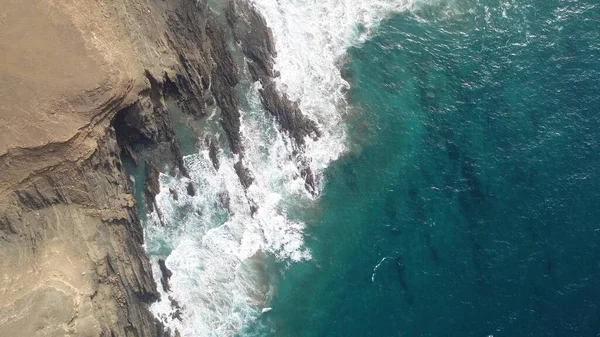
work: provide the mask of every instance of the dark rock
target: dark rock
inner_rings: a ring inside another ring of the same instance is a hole
[[[218,104],[221,114],[221,121],[233,152],[239,154],[243,152],[239,132],[239,109],[235,89],[238,79],[237,69],[227,45],[227,36],[209,16],[205,1],[172,0],[147,3],[125,1],[114,6],[130,10],[130,14],[121,18],[124,23],[123,29],[150,24],[156,32],[148,31],[148,40],[131,30],[132,46],[143,46],[148,59],[140,60],[140,64],[152,63],[146,75],[146,87],[142,87],[143,79],[133,78],[123,97],[112,99],[105,108],[106,113],[97,115],[89,126],[99,147],[89,160],[78,160],[39,174],[63,180],[56,184],[31,177],[13,197],[23,211],[35,210],[30,216],[55,204],[76,204],[77,208],[63,207],[64,217],[45,216],[37,222],[0,218],[0,234],[15,238],[34,254],[38,243],[57,234],[46,232],[62,230],[63,225],[82,218],[80,212],[85,211],[95,226],[98,218],[107,225],[92,228],[98,233],[94,240],[81,238],[78,230],[68,230],[73,240],[81,240],[82,248],[106,251],[107,258],[97,263],[93,261],[97,288],[91,299],[94,312],[101,326],[100,336],[179,336],[178,331],[168,331],[160,321],[156,321],[149,309],[149,304],[158,298],[150,264],[143,246],[143,229],[135,204],[131,201],[132,185],[121,163],[121,157],[130,158],[135,165],[144,164],[141,151],[153,160],[147,163],[144,197],[150,209],[157,209],[154,200],[159,190],[158,168],[173,163],[182,175],[187,176],[180,147],[164,103],[167,98],[172,98],[186,114],[199,118],[206,114],[206,105]],[[158,56],[162,60],[179,60],[165,69],[149,54],[167,52]],[[240,166],[236,170],[247,187],[252,180],[248,170]],[[163,276],[163,287],[168,288],[169,271],[163,261],[160,265]],[[165,50],[154,50],[154,46],[145,44],[152,39]],[[172,318],[181,319],[181,308],[176,308]],[[122,102],[130,102],[137,94],[137,100],[125,107]],[[93,95],[104,95],[103,88],[99,88]],[[109,118],[112,128],[102,128]],[[106,137],[99,139],[101,130],[106,130]],[[156,76],[161,71],[168,72],[169,76]],[[106,85],[114,86],[123,84],[111,82]],[[217,153],[215,146],[212,151],[215,158]],[[139,69],[133,63],[131,69]],[[31,243],[25,242],[30,237]]]
[[[273,69],[276,52],[274,45],[272,32],[261,15],[249,3],[243,2],[236,3],[230,2],[227,10],[228,20],[233,29],[236,40],[241,44],[244,53],[248,60],[248,65],[253,78],[261,82],[262,86],[260,90],[261,98],[264,107],[275,119],[284,131],[288,132],[298,146],[303,145],[305,136],[321,137],[316,123],[303,115],[298,106],[297,102],[290,101],[287,95],[281,93],[276,90],[273,78],[279,76]]]
[[[193,197],[194,196],[196,195],[196,192],[194,187],[192,183],[190,182],[189,182],[186,187],[188,195]]]
[[[172,275],[172,271],[168,269],[166,265],[165,260],[159,258],[158,262],[162,277],[161,278],[161,282],[163,289],[165,292],[169,292],[170,290],[169,280]]]
[[[211,51],[212,58],[219,61],[214,67],[211,75],[212,83],[211,89],[218,105],[221,109],[221,123],[228,138],[232,152],[236,154],[241,153],[243,147],[241,143],[240,130],[240,121],[239,106],[235,91],[235,87],[239,81],[238,76],[238,69],[226,44],[226,34],[218,25],[214,20],[210,20],[205,31],[213,43]]]
[[[139,164],[137,155],[134,150],[133,150],[129,144],[125,143],[122,147],[122,152],[125,157],[130,159],[133,163],[136,166],[140,165]]]
[[[203,117],[206,112],[205,105],[202,99],[204,92],[210,85],[210,79],[213,63],[220,63],[219,59],[213,62],[210,51],[212,42],[206,35],[207,12],[206,1],[193,1],[175,0],[163,3],[170,9],[167,13],[167,23],[172,33],[167,35],[168,41],[177,51],[181,67],[175,76],[169,79],[163,90],[164,94],[176,98],[183,111],[196,117]]]
[[[241,160],[234,164],[234,168],[238,176],[243,187],[246,189],[253,183],[254,179],[251,174],[250,170],[244,166]]]
[[[218,152],[215,142],[216,141],[212,138],[208,138],[207,137],[206,142],[209,148],[209,158],[210,158],[214,168],[219,171],[219,167],[220,165],[219,160],[217,156],[217,150]]]
[[[272,31],[267,25],[265,19],[257,12],[253,6],[245,2],[234,3],[230,2],[227,9],[228,18],[228,22],[234,30],[235,39],[241,42],[242,49],[246,57],[250,60],[249,64],[251,73],[255,80],[259,80],[266,77],[274,77],[273,69],[276,52]]]
[[[61,204],[66,204],[70,203],[68,198],[63,191],[63,189],[52,177],[45,177],[33,181],[31,185],[26,188],[19,189],[14,192],[20,203],[29,209],[41,209],[52,205]]]
[[[216,102],[213,96],[210,96],[205,99],[205,104],[208,106],[213,106]]]
[[[314,174],[308,165],[305,167],[301,169],[301,174],[305,181],[305,186],[306,190],[310,192],[311,194],[315,194],[316,192],[316,183]]]
[[[179,143],[174,137],[171,141],[171,148],[172,152],[175,156],[175,158],[174,159],[181,174],[185,177],[189,178],[189,174],[184,164],[183,157]]]
[[[178,201],[179,199],[178,192],[174,188],[170,188],[169,191],[175,201]]]
[[[16,229],[14,225],[13,227],[12,221],[9,217],[5,215],[1,215],[0,218],[0,234],[3,233],[14,234],[18,234],[17,230]]]
[[[156,333],[156,337],[169,337],[173,336],[171,334],[170,329],[164,327],[163,323],[161,322],[157,319],[155,319],[154,322]]]
[[[258,206],[252,199],[250,202],[250,207],[251,215],[254,216],[258,210]]]
[[[140,96],[139,100],[118,112],[113,120],[112,125],[116,131],[117,141],[121,148],[121,151],[124,156],[131,159],[136,166],[138,165],[137,153],[142,149],[158,150],[158,157],[164,157],[166,162],[174,162],[179,169],[182,175],[189,176],[184,165],[182,155],[171,120],[169,119],[168,112],[161,99],[164,85],[158,81],[147,72],[146,75],[150,84],[150,88],[143,91]],[[163,143],[169,151],[159,151]]]
[[[146,204],[150,212],[156,211],[160,222],[162,226],[165,226],[165,223],[163,215],[161,211],[157,206],[156,201],[156,196],[160,191],[160,185],[159,180],[160,172],[154,163],[150,161],[146,161],[146,170],[145,191]]]
[[[182,316],[182,309],[178,301],[174,299],[171,297],[169,297],[173,311],[171,314],[171,318],[173,319],[177,319],[180,321],[182,321],[181,314]],[[176,330],[176,335],[178,335],[178,333]]]
[[[264,87],[260,90],[261,94],[261,101],[266,110],[270,112],[283,129],[286,130],[299,146],[304,144],[304,137],[309,136],[317,138],[322,135],[315,122],[305,117],[298,106],[298,102],[291,102],[285,94],[281,94],[276,90],[274,81],[270,78],[262,80]]]
[[[222,208],[227,210],[230,211],[230,198],[226,191],[224,192],[219,194],[219,201]]]
[[[146,161],[145,168],[146,168],[145,191],[146,203],[151,211],[153,210],[153,206],[155,203],[155,199],[156,195],[160,192],[160,185],[159,180],[160,172],[154,163],[150,161]]]

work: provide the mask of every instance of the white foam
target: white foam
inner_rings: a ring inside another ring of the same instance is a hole
[[[375,278],[377,271],[382,264],[390,257],[386,256],[375,266],[373,270],[371,279],[374,284],[375,282]]]
[[[247,0],[253,3],[266,20],[273,32],[277,54],[275,69],[281,73],[276,82],[279,90],[286,93],[291,99],[299,102],[302,112],[318,123],[324,136],[317,142],[307,138],[306,158],[314,172],[321,172],[344,151],[346,138],[344,120],[348,107],[344,95],[350,85],[342,78],[340,68],[345,61],[345,56],[349,47],[361,44],[369,37],[381,21],[392,14],[412,8],[418,3],[430,2],[434,0]],[[316,179],[320,188],[322,180]]]
[[[236,333],[243,325],[258,316],[269,299],[269,285],[262,266],[265,254],[285,261],[301,261],[311,258],[303,243],[304,224],[289,220],[281,201],[292,197],[311,203],[297,165],[289,161],[291,152],[286,141],[260,107],[260,100],[252,100],[251,111],[242,111],[242,136],[245,147],[245,166],[252,171],[254,182],[245,192],[233,167],[238,158],[219,153],[220,168],[217,172],[213,167],[207,150],[184,158],[191,178],[178,180],[161,174],[161,191],[157,196],[157,205],[168,226],[162,227],[156,211],[152,214],[155,223],[147,228],[148,249],[151,253],[159,250],[160,243],[173,248],[165,263],[172,271],[170,294],[162,292],[162,300],[151,307],[155,314],[183,336],[230,336]],[[182,321],[170,317],[173,310],[169,296],[177,301],[182,308]],[[197,192],[192,198],[187,193],[186,186],[191,181]],[[248,97],[258,96],[258,84],[249,88]],[[174,201],[169,190],[177,190],[178,201]],[[253,215],[249,204],[256,204],[258,208]],[[157,280],[161,277],[159,269],[154,267]]]
[[[219,152],[220,169],[214,170],[207,149],[184,159],[191,179],[177,179],[161,174],[161,191],[157,196],[157,204],[166,226],[162,225],[157,212],[151,214],[151,223],[146,229],[147,248],[151,255],[162,255],[164,249],[173,249],[165,262],[172,272],[170,293],[161,292],[162,300],[152,305],[152,310],[169,327],[178,330],[182,336],[233,336],[246,324],[268,310],[272,287],[264,270],[265,255],[290,262],[310,259],[310,253],[304,246],[304,223],[289,220],[287,204],[314,202],[315,197],[306,192],[297,161],[302,160],[309,164],[319,184],[322,171],[345,151],[345,132],[344,117],[347,106],[344,94],[349,85],[342,77],[339,68],[348,47],[361,43],[378,23],[389,13],[406,9],[412,4],[409,0],[370,0],[248,0],[256,5],[273,31],[277,50],[276,68],[282,75],[277,80],[278,89],[286,92],[292,100],[298,100],[303,113],[317,122],[323,135],[319,140],[307,139],[302,159],[294,156],[292,142],[279,132],[278,128],[261,107],[257,83],[246,86],[250,108],[241,112],[241,132],[245,150],[244,163],[252,172],[255,181],[245,192],[232,166],[239,158]],[[170,297],[182,306],[181,319],[171,316],[173,309]],[[197,191],[194,197],[188,195],[186,187],[191,182]],[[177,190],[178,201],[173,200],[169,189]],[[155,279],[161,279],[160,271],[154,263]],[[259,206],[255,214],[251,213],[250,203]]]

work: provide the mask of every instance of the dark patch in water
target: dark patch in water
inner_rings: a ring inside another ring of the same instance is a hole
[[[358,190],[358,182],[357,184],[358,179],[355,167],[351,165],[344,165],[342,168],[343,173],[346,183],[346,184],[353,192],[357,192]]]
[[[555,263],[553,259],[551,258],[547,248],[546,247],[544,256],[545,258],[545,267],[544,274],[546,277],[550,277],[554,276],[555,272]]]
[[[600,7],[590,0],[554,2],[523,0],[525,5],[502,8],[500,2],[473,1],[441,19],[427,20],[421,11],[407,13],[382,23],[381,34],[393,34],[385,39],[378,36],[349,52],[362,58],[351,62],[353,105],[368,112],[372,132],[361,156],[340,164],[355,166],[361,193],[352,193],[341,165],[334,164],[324,197],[331,216],[314,224],[314,262],[320,264],[318,274],[307,273],[306,263],[287,270],[274,314],[281,329],[274,335],[289,336],[372,337],[398,335],[407,336],[596,336],[600,330],[598,259],[600,233],[597,228],[598,210],[598,143],[599,118],[594,109],[599,104],[598,60],[585,49],[598,44],[597,26]],[[384,256],[391,256],[385,267],[389,288],[370,283],[363,289],[365,275],[372,275],[373,262]],[[576,57],[567,57],[565,37],[571,37]]]
[[[402,293],[407,303],[412,306],[414,303],[414,296],[409,292],[409,288],[406,280],[405,269],[406,269],[401,257],[396,257],[394,261],[397,274],[398,274],[398,278],[401,289],[401,293]]]
[[[423,198],[419,194],[418,190],[415,186],[411,186],[408,190],[409,202],[410,208],[414,214],[414,220],[418,227],[426,223],[426,214],[424,202]]]
[[[460,191],[458,194],[458,198],[460,209],[462,213],[467,219],[471,218],[472,215],[474,211],[474,208],[469,197],[467,192],[465,191]],[[468,225],[472,227],[472,222],[468,220]]]
[[[461,164],[461,176],[465,179],[466,185],[471,196],[472,200],[479,204],[483,201],[484,195],[482,190],[482,186],[479,178],[474,168],[473,160],[469,157],[465,157]]]
[[[470,229],[467,234],[471,243],[472,251],[472,260],[474,268],[476,275],[476,283],[480,291],[484,291],[486,284],[486,280],[484,268],[482,262],[483,258],[484,248],[479,241],[475,234]]]
[[[393,191],[392,193],[388,193],[386,197],[383,210],[384,210],[384,214],[388,220],[392,223],[396,223],[398,219],[397,208],[397,204],[398,200],[397,197]]]
[[[425,244],[429,251],[432,259],[434,263],[438,266],[441,264],[441,261],[439,253],[436,247],[432,244],[431,240],[431,236],[429,232],[424,232],[423,236],[425,243]]]

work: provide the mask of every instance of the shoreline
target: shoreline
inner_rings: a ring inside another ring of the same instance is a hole
[[[275,52],[270,31],[261,15],[245,2],[225,4],[226,22],[220,22],[204,2],[179,0],[174,3],[150,4],[128,0],[120,8],[108,3],[67,3],[52,7],[39,0],[35,4],[5,5],[14,17],[39,17],[36,25],[25,26],[15,21],[0,21],[9,47],[0,52],[11,61],[10,68],[0,67],[0,84],[17,83],[13,91],[0,91],[0,97],[10,104],[0,109],[0,118],[4,123],[0,160],[0,168],[6,173],[0,184],[0,255],[4,267],[0,276],[7,280],[0,290],[0,316],[8,318],[0,323],[0,335],[41,334],[48,336],[180,336],[178,331],[169,329],[150,312],[150,305],[160,298],[157,285],[168,294],[170,272],[164,261],[160,263],[161,278],[154,277],[144,241],[141,212],[157,210],[156,197],[160,192],[159,173],[163,171],[175,178],[189,177],[175,129],[216,115],[225,138],[218,139],[196,127],[189,130],[197,141],[196,150],[206,149],[215,168],[228,163],[218,163],[218,149],[226,148],[239,158],[232,167],[245,190],[252,184],[254,176],[244,163],[244,145],[240,136],[240,105],[235,88],[244,64],[236,63],[228,44],[232,39],[240,44],[238,52],[246,58],[253,80],[262,83],[261,103],[284,132],[302,149],[304,137],[318,138],[319,133],[314,122],[304,117],[297,105],[275,89],[273,63]],[[297,158],[307,191],[315,191],[314,174],[301,156]],[[23,60],[31,60],[37,68],[49,69],[35,79]],[[131,166],[142,168],[143,182],[131,181]],[[40,122],[36,124],[19,120],[13,107]],[[172,318],[180,320],[182,308],[171,298]],[[28,44],[27,38],[48,35],[47,43]],[[190,182],[185,192],[191,196],[197,193]],[[174,121],[172,113],[181,114],[183,119]],[[250,204],[249,211],[254,215],[258,206]],[[39,95],[31,105],[26,101],[34,95]],[[169,221],[158,214],[163,227]],[[174,199],[183,193],[170,191]],[[134,182],[139,193],[136,202]],[[15,129],[19,130],[18,137],[12,136]]]
[[[5,281],[0,290],[0,315],[7,318],[0,323],[0,335],[32,335],[41,333],[47,336],[179,336],[178,331],[169,331],[149,312],[149,305],[158,299],[157,286],[144,248],[141,223],[129,175],[125,172],[122,155],[136,165],[145,164],[147,176],[144,189],[148,208],[158,191],[157,176],[153,167],[168,164],[177,169],[170,174],[188,176],[165,101],[174,99],[185,114],[196,119],[204,118],[209,107],[217,105],[221,111],[222,124],[233,152],[240,152],[239,127],[234,87],[237,83],[237,70],[225,45],[227,39],[205,4],[182,0],[173,3],[157,5],[131,0],[118,7],[105,3],[67,3],[51,7],[43,2],[5,6],[12,16],[36,18],[38,25],[25,26],[10,20],[0,21],[7,47],[0,52],[10,68],[0,67],[0,82],[3,86],[12,81],[11,91],[0,91],[0,95],[7,104],[0,111],[3,127],[0,167],[5,173],[0,185],[0,256],[4,267],[0,275]],[[40,122],[36,124],[19,120],[13,107]],[[153,159],[139,164],[137,153],[145,147]],[[47,42],[28,44],[27,38],[48,35]],[[47,70],[36,78],[29,75],[39,67]],[[38,95],[33,104],[26,103],[31,95]],[[240,180],[249,179],[240,168]],[[66,34],[73,36],[72,43],[65,39]],[[30,59],[33,67],[21,63]]]
[[[306,106],[293,94],[283,93],[280,84],[286,87],[277,66],[276,41],[264,13],[244,1],[224,3],[216,14],[205,1],[177,0],[173,2],[146,3],[139,0],[126,0],[118,6],[106,1],[51,4],[43,0],[36,0],[32,3],[6,4],[8,17],[0,17],[0,39],[7,47],[0,49],[0,56],[8,61],[0,66],[0,96],[6,104],[0,107],[0,169],[4,174],[0,184],[0,259],[4,267],[0,274],[6,281],[0,290],[0,318],[0,335],[103,336],[180,336],[181,331],[166,328],[166,321],[181,321],[186,309],[171,296],[173,273],[164,259],[152,264],[146,246],[143,222],[148,214],[156,214],[158,228],[169,228],[169,220],[162,212],[156,197],[165,193],[173,200],[195,197],[206,192],[194,185],[184,157],[192,147],[209,155],[204,169],[217,171],[227,165],[226,183],[235,180],[237,196],[219,192],[217,203],[225,214],[242,198],[239,215],[256,222],[254,236],[240,248],[240,255],[261,252],[296,261],[307,259],[310,254],[302,249],[304,224],[277,212],[271,191],[256,190],[275,182],[293,185],[284,195],[300,194],[313,202],[320,196],[322,170],[340,155],[352,155],[356,143],[343,151],[348,135],[339,122],[358,112],[348,111],[339,119],[337,105],[351,94],[339,87],[339,75],[325,85],[336,90],[324,99],[325,109],[313,102]],[[263,165],[252,158],[263,144],[250,144],[242,111],[245,103],[259,105],[280,148],[273,150],[287,170],[274,180],[264,179]],[[170,311],[158,319],[149,308],[161,298],[159,288],[170,303]],[[243,81],[251,81],[257,92],[256,102],[245,102],[238,90]],[[181,189],[161,190],[161,173],[187,182]],[[194,144],[180,144],[181,137],[194,138]],[[269,224],[271,232],[266,234],[260,222]],[[321,89],[309,93],[318,96],[326,92]],[[140,180],[130,179],[136,169]]]

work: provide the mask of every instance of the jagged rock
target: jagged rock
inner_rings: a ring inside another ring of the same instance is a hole
[[[196,195],[196,192],[194,187],[192,183],[190,181],[187,185],[186,189],[189,196],[193,196],[192,197]]]
[[[254,216],[258,210],[258,206],[252,199],[250,202],[250,207],[251,215]]]
[[[219,170],[219,166],[220,166],[219,160],[217,156],[217,149],[214,138],[207,138],[205,142],[208,146],[209,150],[209,159],[210,157],[212,163],[215,170]]]
[[[234,164],[234,168],[236,173],[238,176],[243,187],[247,189],[253,182],[254,180],[251,173],[249,169],[245,167],[241,160]]]
[[[261,15],[255,9],[251,3],[230,1],[226,10],[227,21],[232,28],[235,38],[242,47],[243,52],[247,59],[249,68],[254,80],[259,81],[262,86],[260,90],[261,101],[265,109],[271,114],[282,129],[287,132],[296,145],[298,149],[302,149],[306,136],[315,139],[321,137],[321,133],[316,123],[304,115],[300,109],[298,103],[290,100],[287,95],[277,90],[274,78],[280,75],[273,70],[276,53],[273,40],[272,32]],[[305,180],[306,189],[311,193],[316,193],[317,189],[314,175],[301,155],[296,154],[301,172]],[[241,171],[240,179],[248,175]],[[248,180],[241,182],[245,186],[249,186]]]
[[[4,216],[0,216],[0,234],[5,233],[9,235],[18,234],[16,230],[12,224],[12,220],[6,215],[2,215]]]
[[[310,168],[310,167],[307,166],[301,169],[301,174],[305,181],[305,187],[309,192],[314,194],[316,191],[316,183],[314,174]]]
[[[182,320],[182,316],[181,318],[182,313],[182,309],[178,301],[174,299],[171,297],[169,297],[169,299],[171,303],[171,307],[173,310],[173,312],[171,314],[171,318],[173,319],[177,319],[180,321]]]
[[[172,337],[178,336],[178,332],[174,335],[172,335],[170,329],[165,328],[163,324],[157,319],[156,318],[154,322],[156,329],[156,337]]]
[[[163,102],[162,89],[163,85],[146,71],[146,76],[151,84],[150,88],[143,91],[138,101],[118,112],[112,123],[116,133],[118,142],[122,148],[122,152],[127,158],[131,159],[136,166],[138,165],[137,152],[142,148],[155,150],[156,157],[161,158],[166,162],[174,162],[183,176],[189,176],[184,164],[180,146],[175,135],[174,129]]]
[[[179,199],[178,192],[174,188],[170,188],[169,191],[175,201],[178,201]]]
[[[167,331],[149,310],[150,303],[158,298],[150,264],[143,246],[143,234],[130,179],[123,167],[121,155],[138,165],[144,156],[137,156],[140,150],[150,153],[155,165],[174,164],[182,175],[187,175],[177,140],[164,103],[166,98],[172,98],[190,115],[202,117],[213,96],[221,110],[222,122],[234,153],[243,152],[239,134],[239,110],[234,88],[238,80],[237,69],[225,43],[226,35],[209,16],[205,1],[180,0],[151,2],[137,0],[109,1],[63,1],[59,5],[37,1],[8,2],[2,6],[5,15],[0,22],[0,31],[11,31],[11,37],[0,50],[0,59],[14,60],[8,68],[0,70],[0,165],[0,241],[1,278],[9,292],[1,292],[0,331],[6,336],[63,336],[68,335],[111,336],[172,336],[180,333]],[[149,165],[146,195],[148,205],[158,191],[156,170]],[[19,276],[28,270],[37,271],[26,278]]]
[[[158,262],[162,277],[161,278],[161,282],[163,289],[165,292],[169,292],[170,290],[169,280],[172,275],[172,271],[168,269],[168,268],[165,263],[165,259],[158,259]]]
[[[230,52],[226,44],[226,37],[224,32],[213,19],[207,24],[207,34],[214,43],[211,50],[212,58],[220,60],[213,69],[211,78],[212,82],[211,89],[218,105],[221,109],[221,122],[230,143],[231,150],[236,154],[241,153],[243,148],[240,135],[240,119],[239,106],[235,90],[235,86],[238,82],[238,71]]]
[[[107,1],[62,1],[58,7],[45,2],[10,2],[2,7],[6,15],[0,22],[0,30],[15,32],[5,48],[0,48],[0,59],[8,59],[7,52],[20,52],[7,70],[0,70],[0,151],[0,240],[0,259],[3,263],[0,277],[11,294],[1,293],[0,330],[8,336],[62,336],[66,335],[115,336],[178,336],[180,332],[167,330],[149,311],[149,305],[158,298],[150,264],[143,246],[144,237],[130,179],[120,158],[129,158],[135,166],[148,157],[145,199],[150,209],[155,208],[154,199],[159,190],[158,168],[167,164],[189,177],[165,102],[173,99],[186,114],[199,118],[205,116],[207,106],[216,104],[220,110],[221,122],[231,149],[240,159],[234,167],[242,185],[247,189],[253,182],[252,173],[242,163],[244,152],[240,134],[240,116],[235,87],[239,80],[238,68],[226,42],[231,34],[212,18],[204,0],[141,1],[137,0]],[[262,84],[261,97],[264,107],[300,148],[306,136],[319,137],[315,123],[304,117],[297,104],[275,90],[273,63],[275,52],[271,33],[261,16],[243,0],[225,14],[247,59],[252,76]],[[210,138],[208,145],[210,158],[215,169],[219,169],[217,142]],[[301,172],[308,185],[314,185],[314,177],[308,168]],[[175,302],[174,319],[181,319],[183,310]],[[163,261],[163,287],[168,288],[168,273]],[[225,208],[229,207],[229,196],[223,194],[220,201]],[[26,278],[17,277],[26,270],[37,271]],[[190,183],[186,192],[192,196],[197,193]],[[250,209],[253,215],[259,208],[251,202]]]
[[[276,90],[274,79],[277,75],[273,69],[276,53],[271,29],[267,25],[264,19],[249,2],[236,2],[230,1],[227,10],[228,23],[232,26],[236,40],[241,44],[244,53],[248,60],[248,65],[254,80],[260,81],[262,85],[260,91],[262,104],[268,112],[274,117],[281,127],[294,139],[298,146],[303,146],[306,135],[316,138],[321,136],[316,123],[303,115],[298,106],[297,102],[293,102],[285,95]]]
[[[150,209],[152,211],[156,196],[160,191],[160,185],[159,181],[160,171],[152,161],[147,160],[145,164],[146,174],[145,187],[145,191],[146,203]]]
[[[227,210],[230,212],[231,212],[230,205],[230,195],[225,192],[219,194],[219,201],[222,208]]]

